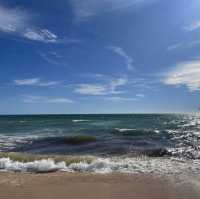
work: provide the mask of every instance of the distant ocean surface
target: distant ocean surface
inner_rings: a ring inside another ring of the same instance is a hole
[[[13,152],[48,155],[58,155],[91,156],[96,158],[90,163],[82,162],[66,165],[62,162],[56,163],[49,159],[27,163],[13,161],[9,158],[0,158],[0,170],[22,170],[26,171],[31,168],[34,169],[54,169],[70,171],[114,172],[112,171],[127,172],[187,172],[200,173],[200,114],[125,114],[119,115],[112,114],[108,115],[32,115],[10,116],[0,116],[0,152]]]

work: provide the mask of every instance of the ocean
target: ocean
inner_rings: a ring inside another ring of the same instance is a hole
[[[200,174],[200,114],[106,114],[108,115],[98,114],[95,115],[89,114],[87,115],[34,115],[0,116],[0,170],[23,171],[56,171],[58,170],[72,172],[86,172],[107,173],[114,172],[139,173],[143,172],[154,173],[163,173],[167,174],[174,173],[185,173]],[[16,154],[19,156],[26,156],[28,153],[32,157],[37,157],[33,160],[25,161],[11,157],[7,154]],[[67,157],[80,157],[79,161],[66,162]],[[55,161],[54,157],[60,157],[59,161]],[[92,160],[87,161],[88,157]]]

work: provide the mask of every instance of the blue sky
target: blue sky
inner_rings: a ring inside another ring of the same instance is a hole
[[[200,0],[176,0],[172,1],[166,0],[64,0],[55,1],[42,0],[0,0],[0,107],[0,114],[73,113],[123,113],[188,112],[197,111],[200,104]]]

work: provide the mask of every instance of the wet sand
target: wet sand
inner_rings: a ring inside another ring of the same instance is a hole
[[[145,175],[111,174],[107,175],[85,174],[73,174],[63,172],[43,174],[35,174],[0,172],[0,199],[64,199],[74,199],[78,198],[85,199],[123,199],[121,198],[130,199],[199,199],[200,197],[199,193],[190,186],[184,183],[178,182],[170,177],[158,177],[150,175]]]

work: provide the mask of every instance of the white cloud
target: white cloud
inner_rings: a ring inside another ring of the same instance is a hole
[[[25,95],[24,95],[22,99],[23,102],[28,103],[74,103],[74,101],[70,99],[66,98],[59,97],[57,98],[45,97],[41,96]]]
[[[28,79],[20,79],[14,80],[14,84],[18,86],[39,86],[43,87],[54,86],[60,84],[60,82],[56,81],[41,81],[40,78],[30,78]]]
[[[1,32],[13,34],[19,37],[21,37],[29,40],[47,43],[52,43],[59,42],[58,36],[54,33],[47,29],[37,27],[32,23],[33,19],[32,15],[28,14],[24,11],[19,9],[13,8],[7,8],[0,6],[0,30]]]
[[[177,64],[174,69],[173,69],[165,75],[165,78],[163,82],[168,85],[180,86],[183,85],[187,87],[190,91],[196,91],[200,90],[200,60],[193,60],[195,61],[190,61],[182,63]]]
[[[88,95],[105,95],[107,92],[107,87],[105,85],[95,84],[79,84],[75,90],[76,93]]]
[[[102,83],[96,84],[98,83],[84,84],[80,84],[76,85],[76,87],[74,91],[77,93],[87,95],[100,95],[117,94],[122,93],[122,91],[118,90],[118,88],[127,84],[128,80],[125,78],[120,78],[116,79],[113,79],[106,83]]]
[[[136,6],[146,4],[152,2],[156,0],[83,0],[70,0],[76,19],[81,20],[86,20],[91,17],[99,14],[109,12],[126,8],[132,6]]]
[[[185,30],[188,31],[194,31],[200,28],[200,20],[198,21],[196,21],[189,25],[184,27]]]
[[[57,42],[58,37],[56,36],[58,35],[56,35],[50,31],[46,29],[41,29],[37,31],[32,29],[27,29],[23,34],[24,37],[30,40],[38,41],[46,43],[53,43]]]
[[[125,61],[127,69],[131,71],[132,70],[134,69],[133,62],[134,62],[132,57],[127,54],[121,47],[114,46],[111,46],[107,48],[112,51],[116,54],[122,57]]]
[[[32,78],[30,79],[26,79],[14,80],[14,82],[15,84],[20,86],[23,85],[34,85],[38,83],[39,82],[39,78]]]

